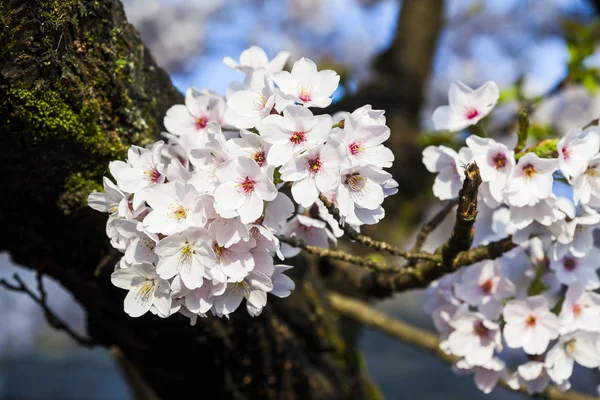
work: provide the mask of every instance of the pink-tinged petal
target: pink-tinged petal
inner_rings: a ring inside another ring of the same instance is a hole
[[[273,284],[273,288],[270,293],[278,297],[283,298],[288,297],[291,293],[291,291],[295,289],[295,284],[293,280],[287,276],[281,273],[276,273],[272,278]]]
[[[471,125],[472,125],[472,121],[469,120],[460,113],[448,106],[440,106],[433,111],[432,118],[433,124],[435,130],[440,130],[459,131]]]
[[[529,315],[530,311],[525,302],[521,300],[512,300],[506,304],[503,312],[504,320],[508,323],[513,323],[524,322]]]
[[[240,208],[244,203],[246,198],[244,194],[240,189],[238,183],[234,182],[227,182],[218,186],[214,194],[215,203],[218,204],[219,208],[225,210],[236,210]]]
[[[315,202],[319,195],[319,192],[316,185],[315,178],[308,177],[294,182],[291,190],[294,200],[301,205],[306,208],[311,206]]]

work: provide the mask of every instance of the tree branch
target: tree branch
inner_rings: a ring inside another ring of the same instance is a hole
[[[17,284],[10,283],[4,279],[0,279],[0,285],[11,291],[26,293],[35,302],[40,306],[49,324],[55,329],[64,331],[69,336],[80,345],[85,347],[92,348],[97,344],[92,340],[80,335],[71,328],[50,309],[47,304],[47,293],[44,286],[42,273],[38,272],[36,276],[39,295],[37,295],[30,289],[26,286],[21,278],[18,274],[14,274],[13,277]]]
[[[403,250],[388,243],[383,241],[377,241],[366,235],[361,234],[358,232],[348,224],[340,224],[340,228],[343,229],[350,239],[375,250],[388,252],[393,255],[402,257],[409,260],[428,260],[437,263],[441,262],[441,257],[438,255],[422,252],[413,253],[408,251]],[[340,223],[340,215],[339,211],[332,202],[327,199],[327,197],[321,194],[320,199],[333,217]]]
[[[446,363],[453,363],[460,358],[444,353],[439,346],[439,338],[434,334],[426,330],[414,327],[377,310],[372,306],[362,301],[343,296],[336,293],[330,293],[329,298],[333,308],[340,314],[353,319],[370,328],[374,329],[403,342],[433,355]],[[597,398],[573,391],[563,392],[555,386],[551,385],[542,393],[537,395],[537,397],[551,400],[592,400]],[[504,380],[498,383],[508,389],[512,390]],[[517,390],[522,393],[527,394],[526,388],[522,387]]]

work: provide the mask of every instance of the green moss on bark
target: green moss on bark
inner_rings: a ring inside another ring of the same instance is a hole
[[[0,5],[0,93],[5,100],[0,103],[0,114],[7,116],[0,127],[5,135],[18,135],[18,140],[28,146],[47,147],[53,152],[56,143],[68,144],[70,154],[63,154],[62,189],[56,196],[60,208],[68,213],[85,204],[84,191],[93,187],[90,182],[100,182],[110,160],[123,158],[130,144],[144,145],[154,140],[161,127],[155,116],[163,114],[169,105],[180,101],[181,95],[173,89],[166,74],[155,66],[134,28],[127,24],[121,4],[113,1],[52,0],[28,1],[22,0]],[[89,182],[76,184],[82,176]],[[157,89],[162,86],[169,89],[162,93]]]

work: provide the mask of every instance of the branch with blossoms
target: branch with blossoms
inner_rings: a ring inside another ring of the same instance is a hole
[[[490,393],[498,384],[510,390],[527,394],[531,394],[527,384],[519,381],[519,374],[505,369],[504,363],[500,360],[494,360],[494,368],[481,368],[468,366],[457,357],[447,353],[440,347],[440,341],[437,336],[426,330],[412,326],[375,309],[368,303],[332,292],[329,296],[332,306],[339,314],[357,321],[365,326],[383,333],[391,337],[431,354],[446,363],[453,363],[453,369],[459,374],[473,374],[477,387],[485,393]],[[597,398],[573,391],[565,392],[556,386],[550,385],[535,397],[551,400],[591,400]]]
[[[420,251],[424,241],[451,209],[450,205],[422,229],[411,252],[359,232],[362,226],[376,224],[386,215],[381,203],[398,191],[398,184],[385,169],[391,167],[395,156],[383,143],[391,136],[383,111],[367,105],[348,113],[314,115],[310,108],[328,107],[340,78],[333,70],[318,70],[315,63],[303,57],[294,63],[290,72],[282,70],[287,53],[270,62],[262,50],[253,46],[243,52],[238,63],[228,58],[227,64],[245,75],[244,83],[233,83],[226,98],[189,87],[184,104],[172,106],[165,115],[166,138],[146,148],[131,146],[127,161],[112,161],[108,167],[116,183],[105,177],[103,193],[92,193],[88,200],[90,207],[108,214],[107,233],[114,248],[124,253],[111,276],[113,285],[127,290],[123,310],[133,318],[150,312],[163,319],[179,312],[195,323],[197,318],[228,317],[244,303],[247,313],[258,317],[268,302],[268,294],[286,298],[296,285],[284,272],[293,267],[283,262],[303,251],[365,269],[360,278],[362,292],[380,296],[417,288],[428,288],[427,312],[433,316],[444,352],[460,359],[456,365],[462,369],[499,374],[505,372],[504,348],[519,349],[535,359],[518,367],[516,378],[532,392],[543,392],[551,380],[566,391],[575,362],[591,369],[600,366],[600,304],[597,252],[590,238],[594,226],[600,225],[600,153],[600,135],[591,128],[570,131],[565,137],[531,142],[527,114],[521,114],[518,141],[510,147],[488,136],[482,124],[500,98],[497,84],[490,82],[475,90],[459,83],[450,86],[449,105],[436,108],[432,119],[437,130],[473,131],[458,152],[448,146],[429,146],[423,150],[423,164],[436,175],[432,193],[441,201],[456,199],[457,210],[452,234],[432,253]],[[407,259],[406,266],[397,267],[332,248],[343,237],[378,252]],[[555,181],[571,185],[574,195],[571,202],[552,193]]]

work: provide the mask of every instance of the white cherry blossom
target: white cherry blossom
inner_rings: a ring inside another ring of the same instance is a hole
[[[528,153],[519,159],[517,165],[513,168],[506,187],[505,192],[509,204],[517,207],[532,206],[540,201],[549,197],[552,192],[553,177],[552,175],[558,167],[557,159],[545,159],[539,158],[535,153]]]
[[[559,321],[560,327],[559,332],[563,335],[578,330],[600,332],[600,295],[594,292],[586,291],[585,287],[580,283],[576,283],[568,287],[561,309],[559,316]]]
[[[593,247],[584,257],[579,258],[574,256],[569,252],[564,256],[556,261],[551,260],[550,265],[550,269],[554,271],[559,282],[568,285],[576,283],[581,283],[588,289],[595,289],[600,288],[600,280],[597,271],[600,266],[600,248]]]
[[[438,173],[433,186],[433,192],[436,197],[441,200],[447,200],[457,197],[463,182],[464,176],[464,168],[472,159],[472,154],[471,150],[467,148],[463,148],[457,153],[452,149],[445,146],[428,146],[423,151],[423,163],[430,172]]]
[[[509,348],[522,348],[528,354],[542,354],[547,348],[550,341],[558,337],[558,328],[559,328],[557,316],[550,311],[547,300],[541,296],[533,296],[523,300],[512,300],[507,303],[503,311],[503,316],[506,323],[504,327],[504,337]]]
[[[269,75],[271,75],[282,70],[290,55],[290,53],[286,51],[280,51],[270,62],[264,50],[262,48],[253,45],[242,52],[239,59],[239,63],[235,61],[230,57],[224,57],[223,62],[226,66],[230,67],[246,74],[249,74],[257,70],[264,70]]]
[[[128,161],[113,161],[109,163],[109,169],[116,181],[119,187],[123,192],[130,193],[138,192],[152,185],[164,182],[166,166],[161,161],[161,153],[165,142],[159,141],[153,145],[152,149],[146,149],[136,146],[131,146],[128,152]]]
[[[567,178],[573,178],[583,174],[588,166],[588,161],[598,154],[600,147],[600,135],[594,131],[582,131],[579,129],[572,129],[557,143],[558,162],[559,168]]]
[[[302,58],[294,63],[291,72],[284,71],[278,72],[273,75],[273,80],[277,85],[285,98],[308,107],[327,107],[332,101],[331,96],[338,86],[340,77],[334,70],[324,70],[318,71],[315,63],[307,58]]]
[[[124,301],[124,309],[126,313],[132,317],[140,317],[150,310],[153,305],[164,315],[169,315],[171,308],[170,286],[168,282],[157,275],[155,268],[152,264],[146,262],[144,263],[136,264],[128,268],[122,268],[112,273],[111,278],[112,283],[118,287],[129,291]]]
[[[459,131],[469,126],[477,124],[483,118],[488,115],[496,104],[499,98],[499,89],[496,83],[490,81],[475,90],[460,82],[452,83],[449,89],[449,105],[437,107],[432,116],[433,123],[436,130],[442,130]]]
[[[275,104],[276,99],[274,86],[271,80],[267,78],[264,70],[256,70],[247,75],[243,89],[236,91],[229,96],[227,100],[227,104],[228,108],[225,112],[225,119],[227,123],[239,128],[251,128],[257,126],[264,118],[270,114]]]

